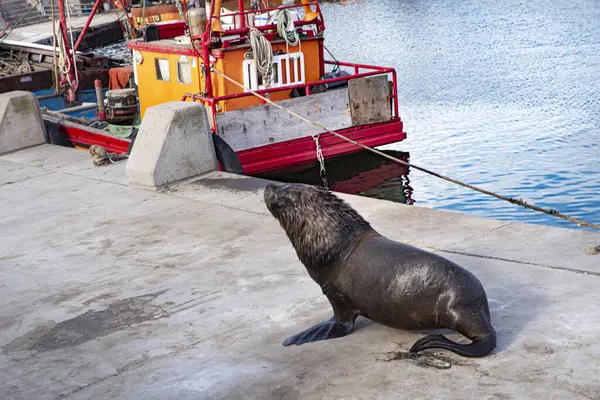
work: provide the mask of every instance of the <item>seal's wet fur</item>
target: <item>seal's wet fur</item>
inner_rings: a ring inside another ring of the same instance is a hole
[[[404,329],[425,329],[446,328],[455,330],[472,340],[471,344],[458,344],[439,334],[424,336],[413,345],[411,353],[433,348],[446,349],[466,357],[484,357],[496,347],[496,334],[491,324],[487,297],[481,284],[474,275],[447,259],[414,247],[390,240],[381,235],[348,204],[326,189],[302,184],[270,185],[265,188],[264,199],[268,210],[278,220],[312,279],[321,286],[333,309],[334,317],[286,339],[284,345],[299,344],[345,336],[351,332],[358,314],[388,326]]]

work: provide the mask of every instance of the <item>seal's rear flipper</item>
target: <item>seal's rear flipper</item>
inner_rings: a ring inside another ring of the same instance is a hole
[[[459,355],[466,357],[483,357],[490,353],[496,346],[496,338],[494,334],[487,335],[481,338],[475,338],[471,344],[464,345],[456,343],[439,334],[432,334],[424,337],[415,342],[409,352],[416,353],[428,349],[436,348],[449,350]]]
[[[349,323],[341,323],[336,320],[334,316],[328,320],[314,326],[288,338],[283,343],[284,346],[288,346],[294,344],[299,345],[305,343],[331,339],[346,336],[352,331],[354,324],[353,322]]]

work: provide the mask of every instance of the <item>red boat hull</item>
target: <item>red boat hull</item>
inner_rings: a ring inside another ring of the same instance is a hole
[[[289,168],[300,169],[304,166],[317,162],[315,142],[311,136],[237,152],[245,173],[249,175],[291,169]],[[407,138],[403,128],[402,120],[390,123],[378,124],[356,128],[334,131],[369,147],[374,147],[402,141]],[[319,141],[324,159],[336,157],[364,150],[356,145],[329,133],[324,133],[320,135]]]
[[[236,152],[246,175],[262,174],[291,169],[300,169],[317,161],[315,143],[312,136],[301,138]],[[67,121],[60,121],[58,124],[60,133],[67,137],[73,146],[87,148],[92,145],[98,145],[106,148],[108,152],[127,153],[130,142],[128,139],[123,139],[104,134],[103,131]],[[407,139],[400,119],[395,121],[340,130],[335,132],[370,147],[375,147],[397,142]],[[324,159],[341,156],[363,150],[363,149],[347,141],[329,133],[322,133],[319,140]]]

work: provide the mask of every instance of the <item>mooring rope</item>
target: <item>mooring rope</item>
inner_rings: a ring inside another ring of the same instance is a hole
[[[107,151],[104,147],[97,145],[93,145],[88,148],[89,154],[93,157],[93,161],[94,165],[98,166],[102,166],[106,165],[110,163],[118,163],[116,162],[129,158],[128,154],[119,154]]]
[[[344,140],[354,144],[366,150],[403,165],[414,168],[421,171],[447,181],[496,198],[530,209],[564,219],[570,222],[600,230],[600,225],[571,217],[561,213],[554,209],[548,209],[532,205],[520,199],[516,199],[504,196],[475,186],[443,175],[419,166],[409,163],[370,147],[357,142],[347,137],[336,132],[332,131],[317,123],[299,115],[261,95],[226,75],[213,66],[214,71],[228,80],[266,102],[318,128]]]

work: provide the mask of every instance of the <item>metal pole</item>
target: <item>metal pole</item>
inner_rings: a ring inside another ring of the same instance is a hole
[[[212,90],[212,80],[210,64],[210,57],[209,46],[211,42],[212,32],[212,24],[215,8],[215,1],[213,0],[210,3],[209,16],[206,23],[207,28],[203,34],[202,45],[202,54],[203,62],[205,69],[205,90],[207,98],[213,97]]]
[[[66,19],[64,9],[64,0],[58,0],[58,4],[59,18],[61,30],[62,38],[64,42],[65,49],[67,54],[65,55],[68,57],[70,53],[69,48],[68,42],[67,28]]]
[[[205,90],[207,98],[213,97],[212,88],[212,75],[210,64],[210,55],[208,47],[209,42],[203,43],[202,48],[202,53],[203,63],[205,67]],[[207,33],[210,35],[210,32]]]
[[[76,54],[75,53],[79,47],[88,28],[98,8],[102,1],[103,0],[97,0],[95,3],[89,16],[73,48],[73,54]]]
[[[52,21],[53,49],[53,64],[55,84],[55,90],[58,94],[59,89],[58,68],[56,57],[56,51],[57,39],[56,34],[55,13],[54,0],[51,0]]]
[[[243,14],[245,10],[244,9],[244,0],[238,0],[238,6],[239,10],[238,11],[240,14],[240,28],[245,28],[246,26],[246,16],[247,15]]]
[[[94,82],[95,91],[96,91],[97,102],[99,113],[99,119],[103,121],[107,118],[106,117],[104,101],[101,82],[98,78]]]
[[[69,101],[74,101],[76,98],[77,87],[78,85],[75,78],[74,73],[74,64],[76,61],[75,53],[71,54],[69,47],[69,43],[67,29],[64,6],[65,6],[64,0],[58,0],[59,17],[60,21],[61,32],[65,49],[65,56],[69,61],[70,66],[67,75],[67,79],[70,87],[67,91],[66,99]]]

